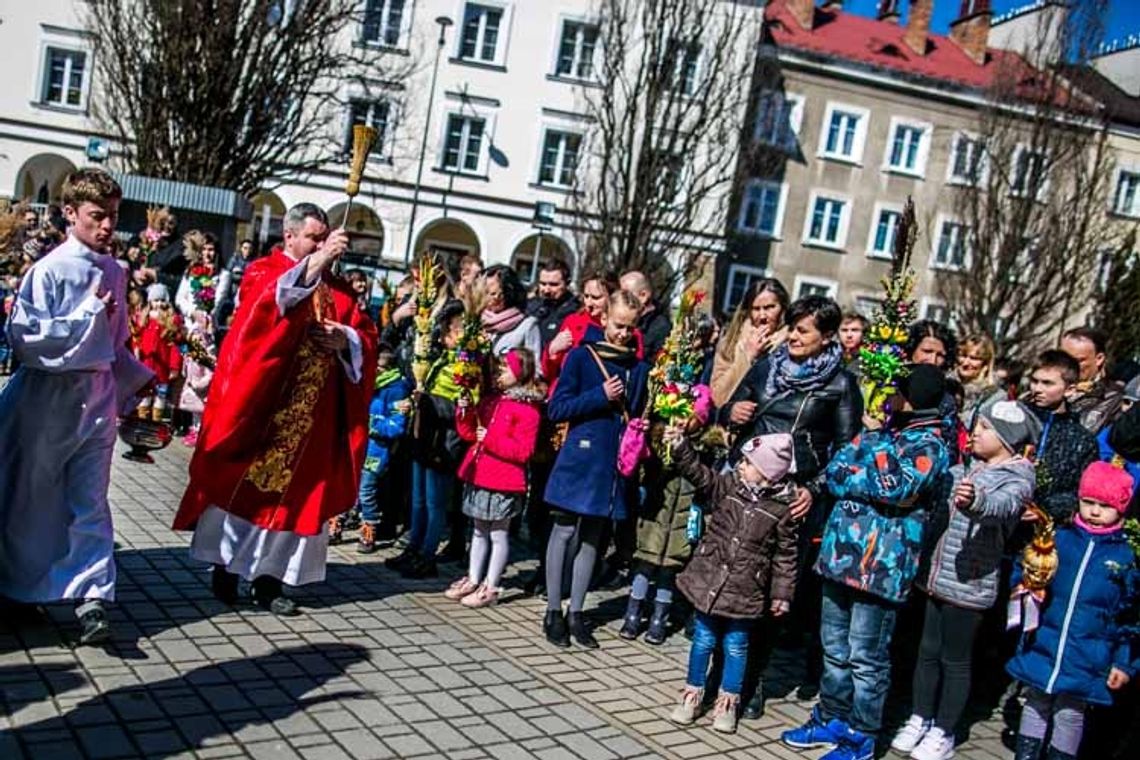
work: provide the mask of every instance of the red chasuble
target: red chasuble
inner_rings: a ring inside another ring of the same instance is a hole
[[[219,357],[190,470],[190,482],[173,524],[176,530],[190,530],[211,504],[266,529],[314,536],[324,529],[327,520],[354,505],[366,449],[369,405],[373,389],[378,336],[375,326],[359,308],[348,284],[326,273],[312,296],[281,315],[276,299],[277,280],[297,264],[279,249],[249,265],[242,279],[239,306]],[[353,384],[336,355],[319,350],[307,333],[319,317],[355,328],[363,347],[362,381]]]

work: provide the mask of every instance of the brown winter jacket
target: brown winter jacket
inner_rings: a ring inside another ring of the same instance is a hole
[[[791,601],[794,595],[797,565],[797,525],[788,514],[793,491],[790,485],[754,493],[739,478],[735,471],[720,476],[699,462],[691,446],[683,444],[675,448],[674,457],[681,472],[695,487],[698,497],[709,512],[704,536],[687,567],[678,578],[677,587],[698,610],[706,614],[739,619],[759,618],[767,612],[771,599]]]

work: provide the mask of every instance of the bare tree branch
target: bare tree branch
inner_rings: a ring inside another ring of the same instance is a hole
[[[101,97],[96,100],[95,118],[123,144],[131,170],[150,176],[229,188],[247,194],[305,173],[341,155],[346,88],[353,84],[394,76],[382,51],[352,44],[364,4],[351,0],[166,0],[105,0],[89,4],[85,22],[97,41],[96,61]]]
[[[1035,35],[1019,56],[1006,57],[976,127],[983,157],[973,186],[956,189],[953,206],[958,221],[968,228],[968,256],[959,274],[947,273],[939,282],[940,292],[963,331],[989,333],[1005,354],[1025,357],[1049,343],[1089,296],[1099,255],[1118,246],[1120,230],[1105,222],[1113,165],[1106,123],[1097,104],[1077,91],[1064,76],[1065,67],[1084,64],[1098,41],[1107,0],[1084,0],[1074,3],[1066,22],[1057,26],[1044,14]],[[937,248],[941,230],[933,229],[929,239]]]
[[[593,126],[573,202],[583,224],[578,240],[590,266],[644,270],[664,289],[685,273],[673,270],[694,251],[710,249],[723,236],[729,196],[734,181],[761,25],[756,3],[725,0],[598,0],[602,45],[599,88],[587,91],[587,107]]]

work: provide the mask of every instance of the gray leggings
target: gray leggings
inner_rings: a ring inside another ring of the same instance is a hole
[[[577,550],[574,555],[571,585],[570,613],[581,612],[594,570],[601,539],[607,518],[581,516],[556,510],[552,514],[553,525],[547,547],[545,565],[548,602],[547,609],[561,611],[562,603],[563,570],[571,542],[576,532],[578,536]]]
[[[1036,739],[1044,739],[1048,726],[1052,723],[1051,746],[1061,752],[1076,757],[1082,740],[1086,702],[1078,698],[1061,694],[1051,695],[1029,686],[1026,693],[1027,698],[1022,714],[1019,730],[1019,734]]]

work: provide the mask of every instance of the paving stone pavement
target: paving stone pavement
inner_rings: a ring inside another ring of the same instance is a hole
[[[600,651],[559,650],[546,644],[539,627],[544,604],[520,593],[517,573],[533,568],[533,561],[513,565],[505,582],[510,589],[497,607],[471,611],[444,599],[440,593],[450,580],[404,581],[381,565],[386,552],[361,558],[350,544],[331,548],[328,582],[295,590],[305,615],[282,620],[248,606],[230,610],[211,598],[207,570],[187,558],[188,536],[168,529],[186,479],[187,450],[176,442],[148,466],[115,459],[111,490],[118,544],[118,602],[113,609],[114,641],[106,650],[66,646],[75,631],[70,609],[52,607],[47,618],[26,622],[0,621],[0,759],[111,758],[393,758],[608,760],[620,758],[818,758],[823,752],[797,753],[778,744],[779,732],[805,719],[811,706],[790,696],[772,696],[762,719],[743,723],[735,736],[713,733],[706,720],[682,730],[664,719],[683,683],[687,641],[677,633],[662,648],[619,639],[616,619],[599,629]],[[976,760],[1010,757],[1000,742],[1000,719],[976,723],[958,757]],[[777,651],[768,682],[796,684],[803,653]],[[596,593],[589,603],[617,602],[616,594]]]

